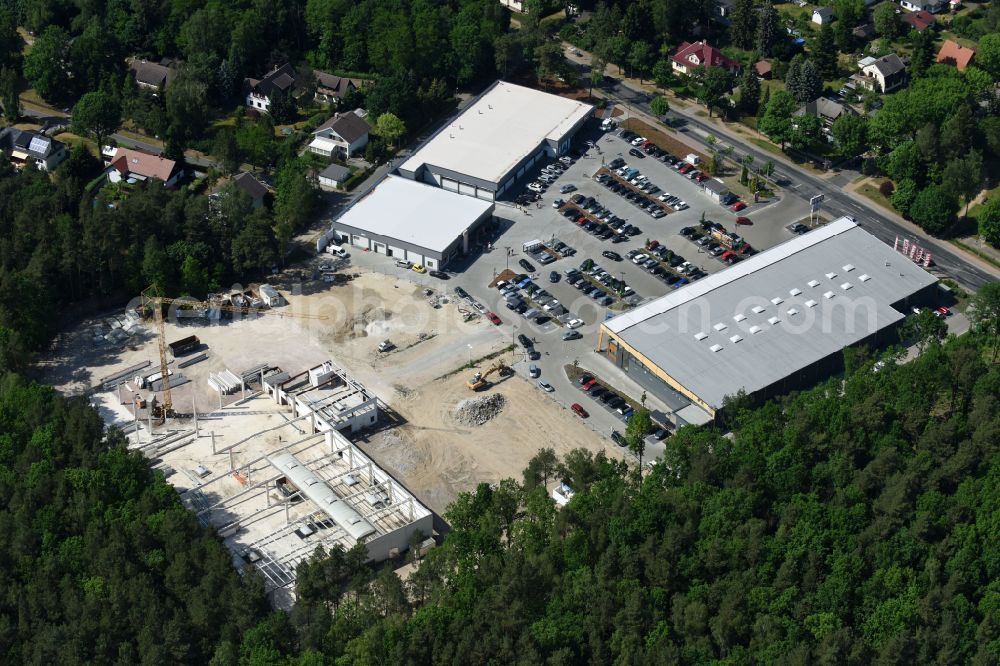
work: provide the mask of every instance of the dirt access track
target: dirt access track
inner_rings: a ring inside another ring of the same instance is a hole
[[[298,294],[280,291],[290,302],[276,311],[324,316],[322,320],[269,316],[214,325],[166,323],[167,342],[194,334],[202,340],[209,358],[179,370],[189,381],[172,391],[176,410],[189,413],[195,403],[200,415],[219,409],[219,397],[207,384],[208,374],[228,369],[238,372],[266,362],[294,374],[332,358],[402,417],[404,424],[372,435],[358,444],[429,506],[440,514],[458,494],[482,482],[493,482],[509,476],[518,479],[528,460],[542,447],[551,447],[560,455],[577,446],[618,456],[618,450],[524,376],[524,362],[516,366],[520,373],[500,380],[484,392],[472,393],[465,384],[474,371],[459,367],[499,351],[511,343],[504,333],[481,317],[465,322],[454,300],[435,308],[422,288],[405,280],[366,271],[345,286],[311,282]],[[158,371],[157,340],[148,321],[121,347],[94,341],[104,318],[85,321],[58,337],[49,355],[36,368],[37,377],[67,394],[82,393],[99,384],[101,378],[148,360],[153,363],[144,373]],[[463,426],[453,413],[462,400],[500,392],[506,400],[498,415],[479,426]],[[389,353],[379,354],[375,348],[386,338],[397,346]],[[123,421],[120,414],[105,413],[107,422]],[[486,359],[476,365],[483,370],[493,362]],[[496,357],[510,363],[510,351]]]

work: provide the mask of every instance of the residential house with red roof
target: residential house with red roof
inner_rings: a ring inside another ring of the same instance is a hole
[[[923,10],[913,12],[905,13],[900,20],[909,25],[913,29],[919,32],[935,27],[936,23],[936,17],[932,14]]]
[[[672,68],[676,72],[687,75],[691,75],[701,68],[708,69],[714,67],[723,67],[735,73],[739,68],[739,64],[723,55],[720,50],[710,45],[705,40],[693,43],[683,42],[671,57]]]
[[[965,47],[951,40],[946,40],[943,44],[937,55],[936,62],[942,64],[946,64],[954,66],[960,71],[964,71],[970,64],[976,53],[975,48]]]
[[[125,181],[128,185],[150,180],[158,180],[163,182],[164,186],[170,187],[175,186],[184,172],[175,161],[140,151],[124,148],[118,148],[112,157],[110,163],[105,170],[105,174],[109,182],[116,183]]]

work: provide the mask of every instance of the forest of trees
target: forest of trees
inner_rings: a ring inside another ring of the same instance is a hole
[[[82,399],[68,400],[8,373],[0,379],[0,567],[5,583],[0,602],[0,662],[12,664],[76,663],[257,665],[368,664],[631,664],[702,663],[835,664],[996,663],[1000,656],[1000,368],[997,353],[1000,290],[989,288],[979,303],[987,317],[978,332],[942,342],[930,335],[920,358],[905,364],[877,363],[864,350],[845,353],[846,376],[758,408],[735,411],[731,439],[712,429],[685,427],[669,440],[664,461],[641,479],[632,465],[577,449],[560,460],[548,449],[540,452],[520,481],[508,480],[461,495],[445,513],[452,529],[442,546],[430,552],[404,584],[388,567],[377,573],[363,565],[363,550],[320,552],[298,569],[298,602],[290,613],[270,611],[257,574],[236,575],[226,548],[182,507],[174,491],[111,431]],[[558,509],[543,485],[555,479],[567,481],[577,492],[567,508]]]

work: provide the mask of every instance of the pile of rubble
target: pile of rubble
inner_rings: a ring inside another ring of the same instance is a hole
[[[499,415],[505,406],[506,400],[502,394],[495,393],[485,397],[462,400],[455,408],[455,418],[462,424],[468,426],[480,426]]]

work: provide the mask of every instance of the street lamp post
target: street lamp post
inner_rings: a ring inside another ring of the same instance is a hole
[[[506,267],[508,271],[509,269],[509,259],[511,255],[511,246],[503,246],[505,247],[506,255]]]
[[[512,325],[512,364],[516,355],[515,334],[517,329],[517,325]]]

